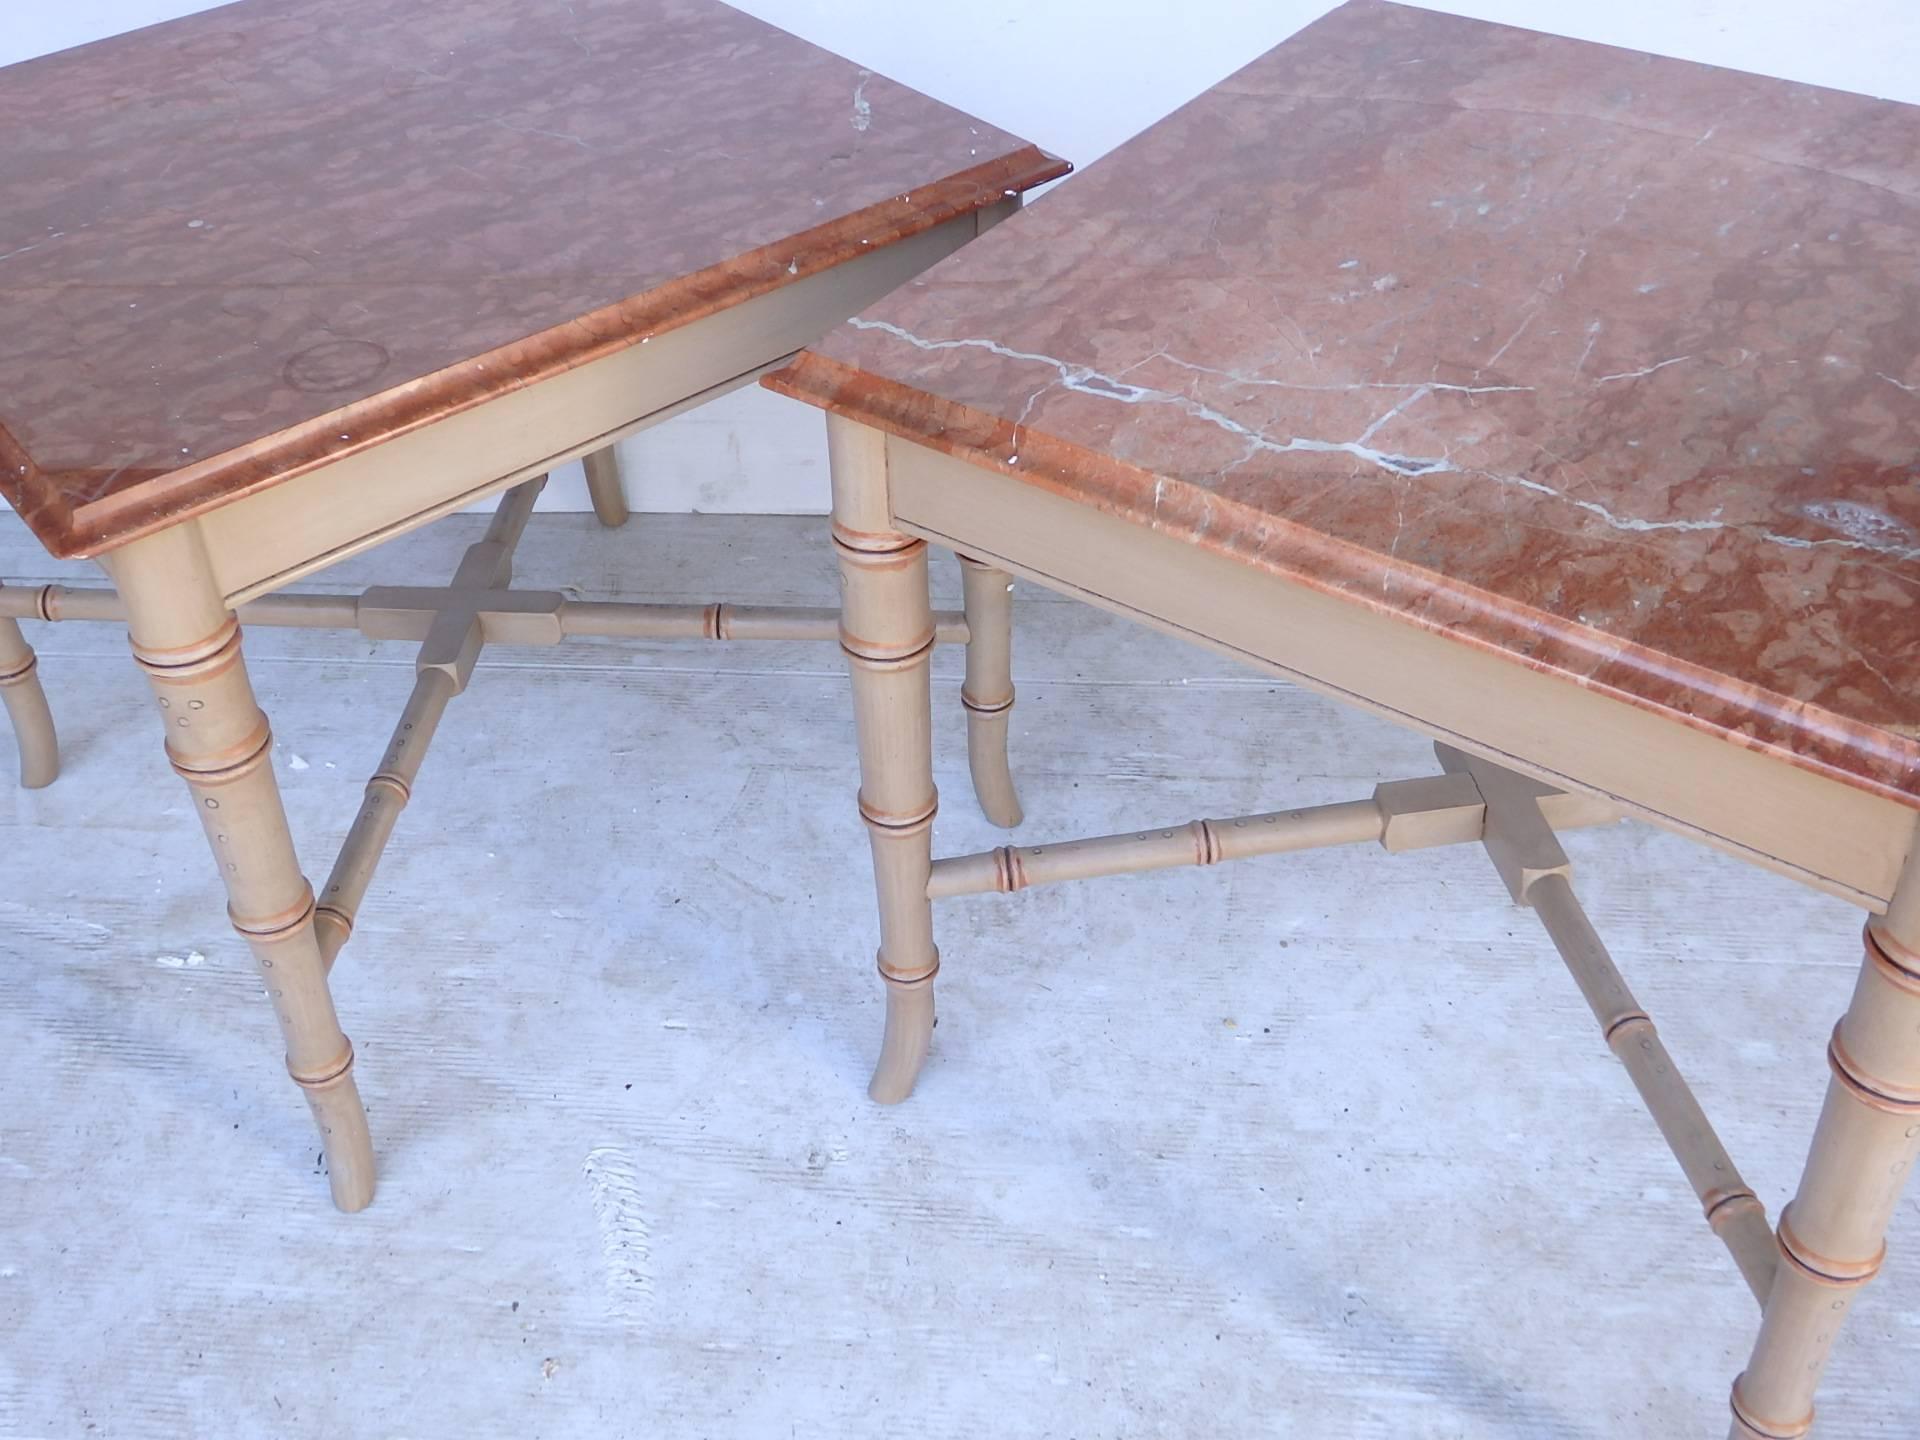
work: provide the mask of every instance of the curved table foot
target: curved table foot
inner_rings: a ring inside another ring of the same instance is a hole
[[[1004,571],[960,555],[969,636],[962,701],[967,713],[968,758],[973,786],[982,811],[991,822],[1003,828],[1014,828],[1024,819],[1008,758],[1008,731],[1015,694],[1011,676],[1011,577]]]
[[[59,756],[56,732],[43,687],[37,673],[37,657],[25,641],[17,621],[0,618],[0,702],[4,702],[19,747],[20,785],[30,789],[46,787],[58,776]]]
[[[886,1016],[882,1049],[868,1091],[870,1098],[881,1104],[898,1104],[910,1096],[929,1052],[935,1023],[934,976],[930,974],[918,980],[906,981],[885,978]]]
[[[581,457],[588,489],[596,517],[602,525],[611,528],[622,526],[629,517],[617,454],[612,445]]]

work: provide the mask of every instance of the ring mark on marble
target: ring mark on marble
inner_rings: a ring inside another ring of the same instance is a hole
[[[362,385],[378,376],[390,362],[390,351],[378,344],[365,340],[341,339],[323,342],[297,353],[287,361],[283,371],[283,379],[291,388],[309,393],[342,390]]]

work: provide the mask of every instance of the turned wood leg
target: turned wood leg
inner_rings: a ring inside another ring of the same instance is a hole
[[[40,788],[50,784],[58,775],[59,761],[57,741],[51,713],[37,671],[37,659],[33,650],[28,646],[16,620],[0,618],[0,697],[10,718],[19,751],[20,784],[26,788]]]
[[[884,436],[838,417],[828,417],[834,492],[834,540],[843,583],[841,639],[851,672],[861,775],[859,808],[870,838],[881,930],[878,964],[888,997],[883,1049],[868,1091],[877,1102],[896,1103],[909,1095],[929,1049],[934,1022],[933,980],[939,965],[927,890],[931,869],[931,832],[938,801],[932,774],[930,661],[935,635],[928,586],[926,544],[893,530],[887,508]]]
[[[964,606],[969,631],[962,699],[967,715],[968,754],[972,781],[981,810],[993,824],[1009,829],[1020,824],[1023,816],[1008,761],[1008,733],[1015,693],[1011,675],[1012,579],[1007,573],[963,555],[959,557],[962,567]]]
[[[1866,953],[1850,1006],[1835,1030],[1827,1053],[1832,1078],[1797,1195],[1779,1217],[1778,1237],[1781,1260],[1764,1309],[1762,1328],[1746,1370],[1733,1384],[1731,1440],[1796,1440],[1812,1428],[1814,1394],[1831,1349],[1853,1299],[1882,1266],[1885,1232],[1920,1147],[1920,862],[1912,858],[1889,915],[1868,922]]]
[[[150,683],[165,730],[168,759],[185,780],[228,891],[230,919],[254,953],[284,1036],[288,1071],[307,1099],[322,1137],[334,1203],[345,1212],[363,1209],[374,1195],[374,1168],[367,1122],[352,1072],[354,1050],[338,1024],[316,933],[314,895],[300,868],[271,764],[272,739],[267,721],[255,700],[242,656],[239,625],[217,590],[196,533],[189,524],[135,543],[111,557],[110,566],[126,603],[134,655]]]
[[[611,445],[582,457],[588,490],[596,516],[602,525],[611,528],[622,526],[629,516],[616,449]]]

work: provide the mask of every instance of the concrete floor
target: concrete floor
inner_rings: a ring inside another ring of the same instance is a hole
[[[117,631],[108,626],[31,627],[66,744],[67,772],[50,791],[0,795],[0,1437],[401,1437],[1718,1437],[1755,1311],[1551,949],[1474,848],[1392,857],[1372,847],[943,904],[942,1026],[917,1097],[884,1111],[863,1096],[881,1013],[845,679],[830,647],[592,644],[489,654],[454,707],[335,979],[383,1169],[375,1207],[351,1219],[330,1209],[304,1107],[281,1072],[273,1026]],[[1378,779],[1433,770],[1423,740],[1023,585],[1013,734],[1032,840],[1366,795]],[[1824,1084],[1823,1044],[1852,984],[1859,917],[1845,906],[1636,824],[1568,837],[1590,910],[1773,1214],[1790,1193]],[[521,551],[521,582],[605,597],[816,603],[836,593],[821,520],[642,515],[616,536],[578,515],[540,516]],[[248,646],[310,874],[324,875],[410,681],[408,650],[348,636],[255,631]],[[1857,1305],[1824,1394],[1827,1440],[1920,1434],[1920,1204],[1899,1215],[1887,1275]],[[970,805],[953,651],[936,661],[943,853],[1000,843]],[[444,576],[482,522],[461,516],[319,578],[328,589]],[[59,575],[14,521],[1,521],[0,574],[25,584]]]

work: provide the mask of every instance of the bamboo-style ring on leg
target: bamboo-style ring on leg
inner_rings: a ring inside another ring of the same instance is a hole
[[[885,437],[837,415],[827,418],[834,498],[833,540],[842,580],[841,642],[851,676],[860,766],[859,812],[869,834],[881,934],[878,961],[888,1001],[882,1052],[868,1091],[880,1103],[898,1103],[910,1094],[929,1049],[934,1017],[933,982],[940,960],[933,940],[930,892],[932,828],[939,801],[933,780],[930,663],[936,632],[927,582],[927,545],[894,529],[887,506]]]
[[[973,786],[983,814],[995,825],[1008,829],[1020,825],[1023,815],[1008,758],[1009,726],[1015,695],[1011,674],[1012,579],[1006,572],[962,554],[964,608],[969,630],[962,701],[966,711],[969,764]]]
[[[334,1204],[344,1211],[359,1211],[373,1199],[374,1169],[370,1132],[353,1077],[353,1050],[337,1019],[316,930],[314,895],[299,865],[271,762],[272,734],[248,679],[237,621],[212,581],[197,531],[189,523],[158,533],[113,553],[108,562],[125,600],[136,661],[147,677],[165,732],[167,757],[188,788],[228,894],[228,917],[252,950],[282,1032],[288,1071],[304,1095],[320,1130]]]
[[[1813,1427],[1815,1393],[1835,1339],[1854,1300],[1882,1266],[1887,1226],[1920,1150],[1920,850],[1910,856],[1886,917],[1869,920],[1864,937],[1865,955],[1851,1003],[1836,1028],[1827,1052],[1832,1077],[1796,1197],[1782,1213],[1776,1232],[1781,1257],[1751,1359],[1731,1390],[1731,1440],[1798,1440]]]

